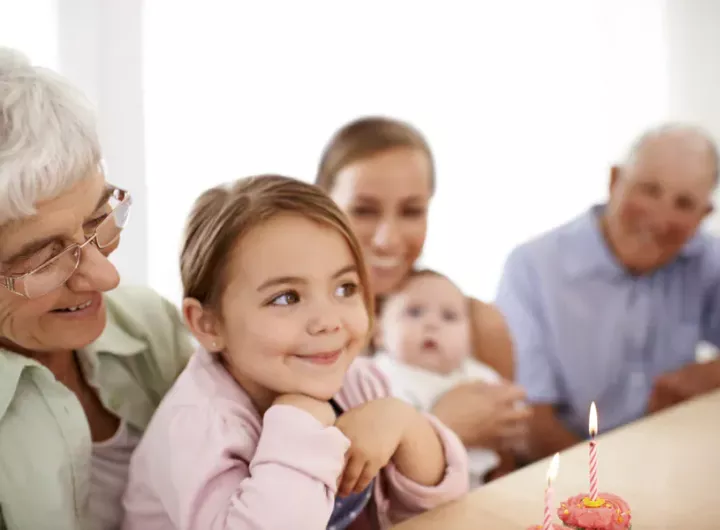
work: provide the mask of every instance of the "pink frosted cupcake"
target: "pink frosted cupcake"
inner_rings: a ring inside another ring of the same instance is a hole
[[[567,530],[567,527],[563,526],[564,525],[553,524],[551,528],[553,529],[551,530]],[[543,530],[543,525],[532,525],[527,528],[527,530]]]
[[[616,495],[609,493],[599,493],[597,503],[588,502],[586,495],[578,495],[570,498],[558,508],[558,516],[563,522],[565,526],[578,530],[627,530],[632,529],[630,507],[624,500]],[[605,501],[600,505],[599,500]]]

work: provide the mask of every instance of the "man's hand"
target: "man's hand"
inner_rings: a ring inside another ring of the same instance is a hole
[[[720,360],[706,363],[693,363],[673,372],[667,373],[660,376],[655,380],[648,406],[648,413],[654,413],[680,403],[686,400],[720,388]]]

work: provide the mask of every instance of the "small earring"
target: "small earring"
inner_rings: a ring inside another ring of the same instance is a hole
[[[215,350],[219,349],[218,348],[217,342],[216,341],[212,341],[212,348]]]

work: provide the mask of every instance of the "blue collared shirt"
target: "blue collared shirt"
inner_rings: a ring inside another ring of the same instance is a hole
[[[720,347],[720,239],[699,232],[684,248],[674,261],[649,275],[633,276],[622,267],[611,252],[600,231],[599,216],[603,207],[597,206],[575,220],[516,248],[506,262],[496,301],[508,324],[514,343],[517,382],[525,388],[530,402],[556,404],[560,419],[576,434],[587,437],[589,408],[592,401],[597,403],[600,432],[626,424],[645,415],[654,379],[661,374],[675,370],[694,361],[697,344],[703,340]]]

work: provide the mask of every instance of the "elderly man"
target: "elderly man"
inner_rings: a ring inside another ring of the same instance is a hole
[[[666,125],[645,133],[632,147],[623,162],[611,170],[608,204],[595,206],[576,219],[516,248],[507,259],[496,302],[504,315],[514,341],[517,381],[524,386],[535,412],[531,427],[530,456],[536,459],[572,445],[588,434],[588,411],[592,401],[597,402],[601,429],[606,431],[632,421],[660,407],[693,396],[718,384],[719,363],[695,364],[695,349],[701,339],[720,347],[720,240],[697,230],[703,219],[712,211],[711,197],[718,180],[718,151],[710,138],[699,129],[681,125]]]

